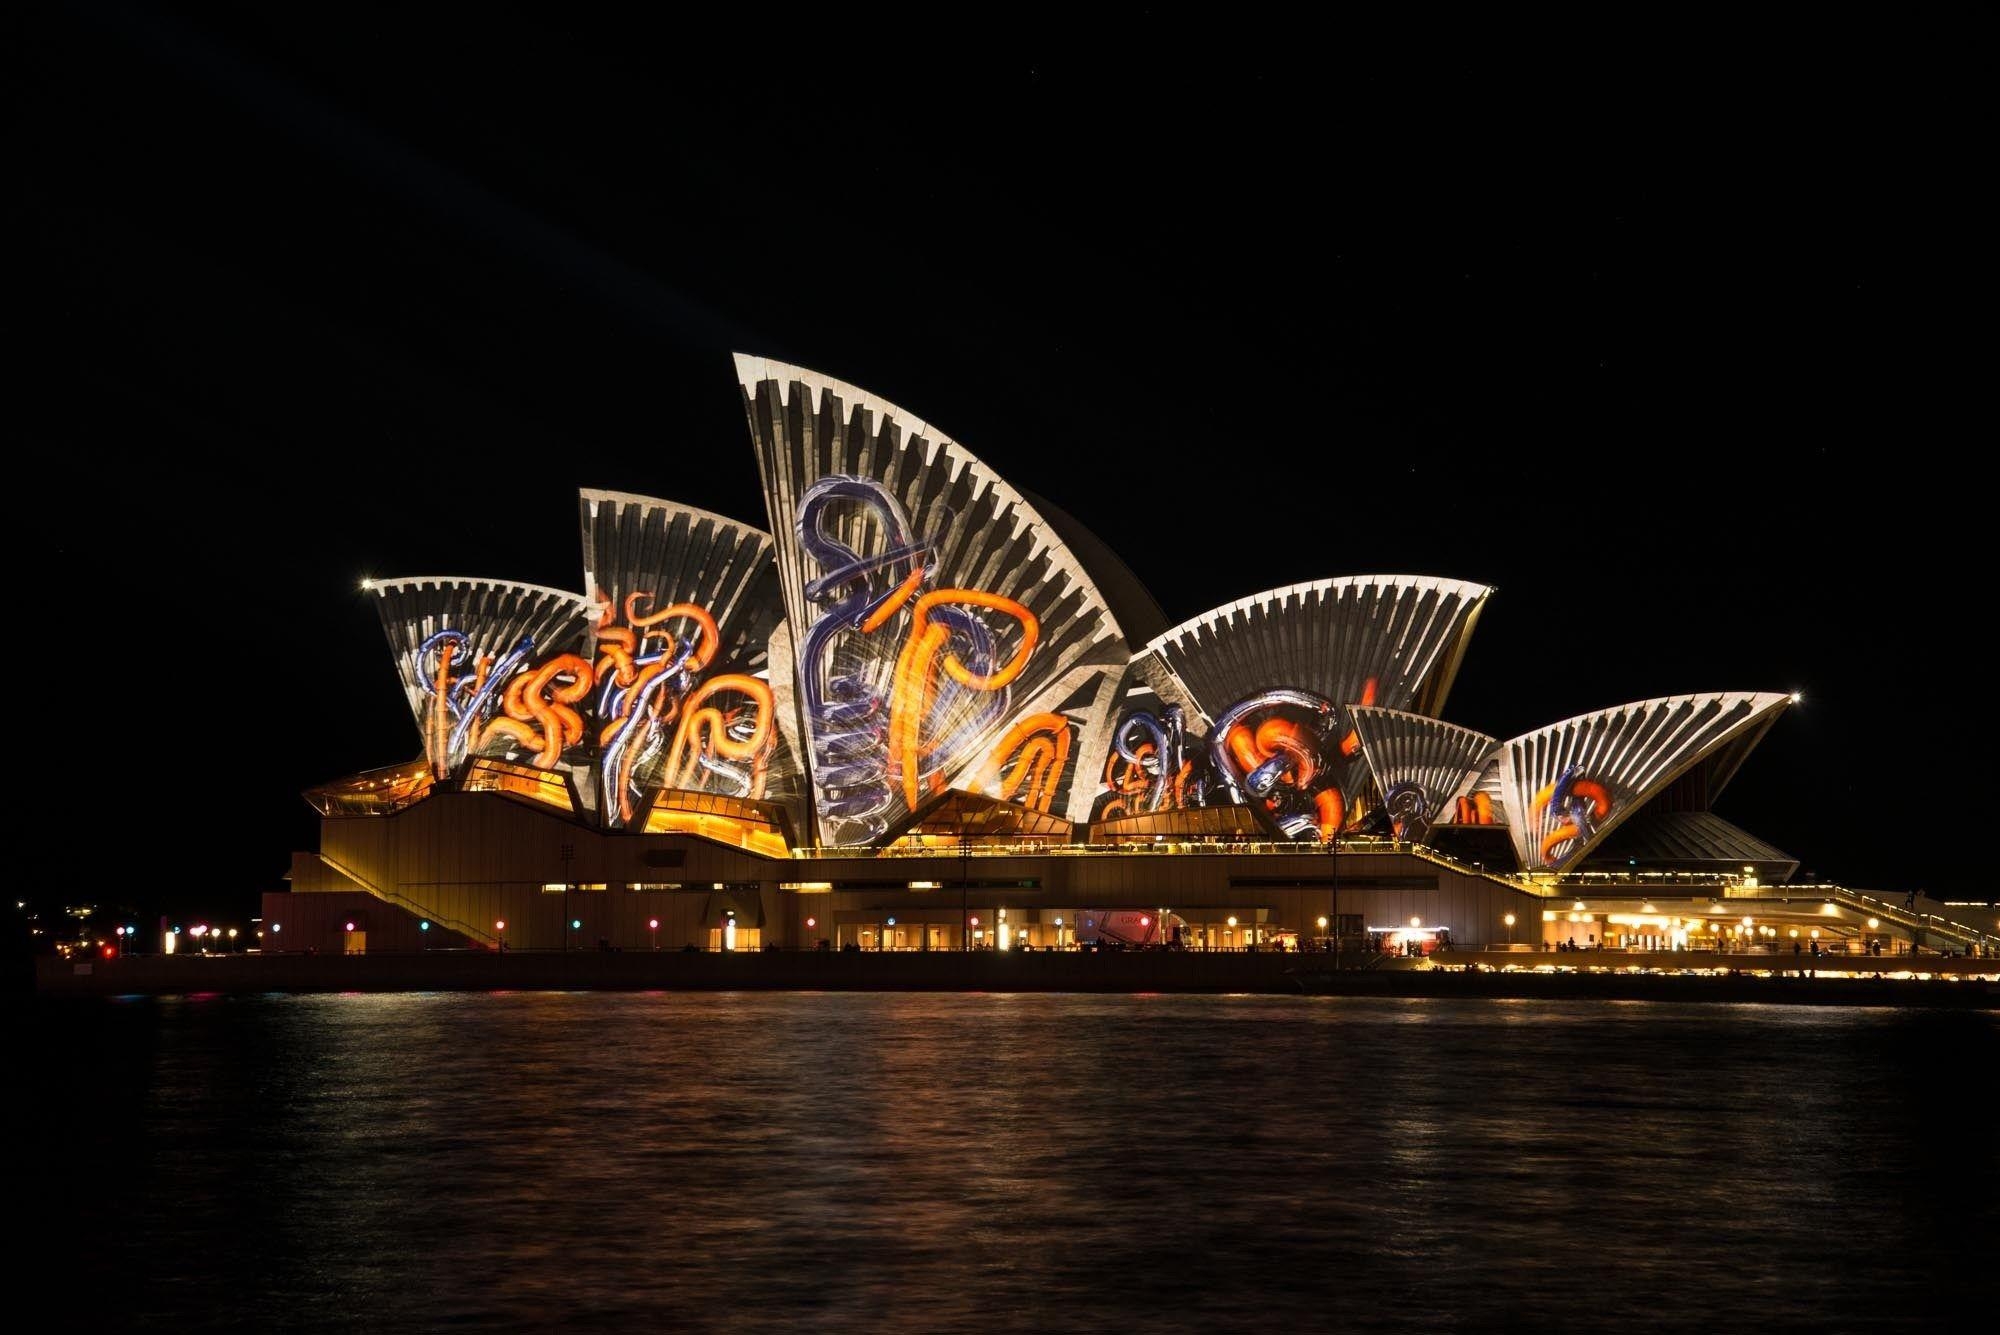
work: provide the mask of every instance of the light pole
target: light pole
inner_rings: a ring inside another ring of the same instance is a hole
[[[563,867],[563,915],[566,923],[570,922],[570,866],[574,853],[574,845],[570,843],[562,843],[559,849],[559,854]],[[567,929],[564,934],[564,949],[566,953],[570,948],[570,934]]]
[[[971,854],[968,833],[961,818],[959,834],[961,855],[961,951],[970,950],[969,884]]]
[[[1338,904],[1338,829],[1329,832],[1328,838],[1331,929],[1333,937],[1334,968],[1339,968],[1340,938]]]
[[[659,924],[659,920],[655,917],[650,919],[648,925],[651,936],[651,945],[654,952],[658,952],[657,937],[657,932]]]
[[[1515,913],[1510,912],[1504,915],[1503,921],[1507,929],[1507,941],[1510,948],[1512,944],[1512,934],[1516,919]]]

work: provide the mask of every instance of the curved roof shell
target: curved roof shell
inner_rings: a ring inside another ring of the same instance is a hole
[[[1470,790],[1498,743],[1492,736],[1419,714],[1373,707],[1356,707],[1350,713],[1378,793],[1402,837],[1422,841],[1449,802]]]
[[[783,616],[771,536],[758,528],[675,501],[586,488],[579,492],[579,515],[587,595],[591,602],[596,673],[592,713],[598,726],[596,776],[604,822],[615,828],[634,823],[653,805],[649,793],[663,787],[786,804],[796,822],[803,786],[794,748],[786,744],[775,687],[762,677],[767,673],[772,636]],[[701,665],[656,681],[643,675],[661,656],[680,658],[692,653]],[[683,708],[711,701],[728,710],[741,739],[725,738],[717,721]],[[691,613],[670,618],[672,608],[698,608],[710,623]],[[715,643],[701,644],[712,623]]]
[[[1428,576],[1374,575],[1336,578],[1289,585],[1240,599],[1173,627],[1148,642],[1137,658],[1140,672],[1165,699],[1190,705],[1212,721],[1241,700],[1272,690],[1304,690],[1341,706],[1362,704],[1432,714],[1442,706],[1479,613],[1492,589],[1487,586]]]
[[[1561,721],[1502,744],[1501,782],[1516,850],[1525,870],[1559,869],[1580,863],[1604,837],[1683,774],[1747,735],[1760,734],[1791,701],[1789,694],[1733,692],[1669,697],[1636,702]]]
[[[368,582],[413,717],[425,742],[425,753],[434,779],[453,776],[475,745],[478,722],[465,723],[466,709],[484,709],[489,714],[505,677],[553,654],[583,650],[591,604],[580,594],[522,583],[456,576],[423,576]],[[478,707],[471,704],[472,688],[482,671],[495,680]],[[441,706],[437,692],[441,673],[455,691]],[[452,642],[449,663],[443,657],[446,638]]]
[[[831,845],[872,843],[904,827],[929,796],[996,768],[993,752],[1032,715],[1060,711],[1096,738],[1130,651],[1107,599],[1057,530],[1027,499],[963,446],[919,418],[853,386],[799,367],[738,354],[736,364],[769,511],[797,672],[798,723],[810,761],[819,842]],[[1060,776],[1041,775],[1061,789],[1050,807],[1065,815],[1080,789],[1072,780],[1090,757],[1070,755]]]

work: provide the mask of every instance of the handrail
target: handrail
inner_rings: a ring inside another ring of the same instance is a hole
[[[454,919],[438,914],[398,891],[386,890],[325,852],[318,853],[320,860],[369,893],[385,901],[416,912],[420,917],[437,923],[470,939],[479,940],[489,945],[497,944],[497,938],[489,933]]]

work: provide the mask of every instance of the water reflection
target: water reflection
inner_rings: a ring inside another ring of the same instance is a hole
[[[150,1312],[163,1326],[269,1328],[996,1330],[1438,1328],[1523,1324],[1617,1328],[1917,1326],[1994,1297],[1982,1255],[2000,1171],[1970,1075],[1996,1056],[1994,1017],[1961,1013],[1632,1004],[1182,997],[513,993],[189,999],[48,1008],[36,1056],[60,1072],[41,1132],[88,1168],[60,1221],[98,1244],[81,1266],[110,1313]]]

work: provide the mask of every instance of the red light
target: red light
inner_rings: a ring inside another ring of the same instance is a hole
[[[107,944],[102,949],[102,957],[107,960],[116,958],[117,952],[114,946]]]

